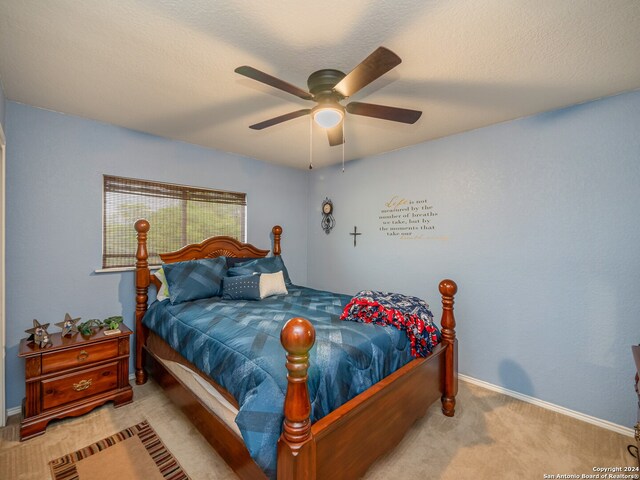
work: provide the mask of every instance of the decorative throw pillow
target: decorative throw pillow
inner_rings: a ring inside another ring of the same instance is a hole
[[[222,285],[222,298],[228,300],[260,300],[261,298],[260,292],[261,274],[254,275],[233,277],[224,277]]]
[[[238,264],[243,263],[250,261],[255,260],[255,258],[239,257],[231,257],[225,256],[226,263],[228,268],[232,268]]]
[[[275,273],[264,273],[260,275],[260,283],[259,287],[260,291],[260,296],[262,299],[274,295],[289,294],[284,281],[283,271],[280,271]]]
[[[274,256],[270,257],[260,258],[236,264],[228,269],[227,276],[246,276],[255,273],[275,273],[279,271],[283,273],[284,280],[286,285],[292,285],[285,265],[281,256]]]
[[[157,290],[157,301],[162,301],[169,298],[169,290],[163,267],[160,267],[153,275],[161,282],[161,286]]]
[[[219,296],[221,292],[222,280],[225,276],[227,268],[224,258],[211,258],[164,264],[163,268],[169,289],[169,297],[172,304],[204,298],[209,298],[215,296]]]

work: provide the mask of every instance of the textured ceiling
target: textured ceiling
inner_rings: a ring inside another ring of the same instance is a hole
[[[352,115],[346,116],[346,160],[369,156],[420,142],[617,93],[640,88],[640,0],[363,0],[310,2],[306,1],[128,0],[0,0],[0,77],[8,99],[280,164],[305,168],[309,160],[309,121],[307,116],[259,131],[249,130],[249,125],[314,104],[236,74],[234,68],[247,64],[305,89],[308,75],[321,68],[337,68],[347,73],[381,44],[402,57],[403,63],[353,96],[353,100],[417,109],[425,112],[414,126]],[[313,136],[314,166],[322,166],[342,161],[342,147],[329,147],[325,133],[316,127]]]

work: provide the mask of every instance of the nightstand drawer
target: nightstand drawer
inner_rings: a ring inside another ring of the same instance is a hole
[[[118,355],[118,342],[117,341],[107,341],[61,351],[42,355],[42,374],[63,370],[117,357]]]
[[[100,393],[117,388],[118,382],[118,364],[116,362],[85,370],[81,372],[73,374],[41,381],[42,397],[42,409],[47,409],[88,397]]]

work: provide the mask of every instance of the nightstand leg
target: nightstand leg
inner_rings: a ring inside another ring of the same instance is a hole
[[[133,401],[133,390],[129,385],[129,388],[118,395],[113,399],[114,403],[114,407],[117,408],[130,403]]]

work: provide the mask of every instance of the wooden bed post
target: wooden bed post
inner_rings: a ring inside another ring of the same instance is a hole
[[[140,385],[146,383],[147,378],[147,374],[144,369],[143,354],[143,347],[145,343],[147,334],[146,327],[141,323],[147,309],[148,297],[148,289],[150,282],[150,272],[148,266],[147,236],[150,226],[149,222],[144,219],[140,219],[135,224],[135,228],[137,232],[136,273],[135,277],[136,285],[136,327],[135,368],[136,384]]]
[[[315,331],[312,325],[308,320],[301,318],[292,318],[286,323],[281,332],[281,342],[287,353],[287,360],[286,365],[288,372],[287,378],[288,382],[284,405],[284,412],[283,431],[278,443],[277,477],[281,479],[314,480],[316,476],[316,456],[315,443],[311,433],[311,408],[307,383],[309,363],[309,352],[315,341]]]
[[[455,330],[456,323],[453,311],[454,297],[457,291],[457,286],[455,282],[446,278],[439,283],[439,290],[442,296],[442,306],[443,310],[441,323],[442,329],[442,342],[446,345],[447,349],[445,353],[443,394],[441,399],[442,403],[442,410],[445,416],[454,416],[455,410],[456,396],[458,387],[457,378],[457,342]]]
[[[273,252],[274,256],[281,255],[281,244],[280,246],[281,235],[283,230],[281,226],[277,225],[272,228],[272,232],[274,236],[274,241]]]

